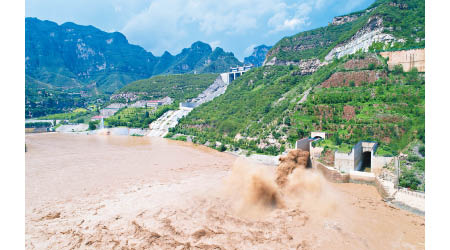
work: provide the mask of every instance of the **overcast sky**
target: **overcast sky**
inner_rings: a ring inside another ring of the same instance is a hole
[[[59,24],[70,21],[82,25],[92,25],[105,31],[118,31],[124,33],[130,43],[139,45],[158,56],[166,50],[173,54],[179,53],[182,48],[188,47],[194,42],[199,40],[208,43],[213,47],[219,46],[227,51],[231,51],[241,60],[252,52],[253,47],[262,44],[273,45],[284,36],[289,36],[302,31],[327,25],[335,16],[363,9],[369,6],[374,0],[227,0],[88,0],[26,0],[26,16],[53,21]]]

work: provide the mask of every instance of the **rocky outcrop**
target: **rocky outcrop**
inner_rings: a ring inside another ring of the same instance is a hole
[[[313,59],[301,60],[297,62],[295,61],[287,61],[279,60],[278,61],[276,57],[274,57],[269,61],[264,64],[267,65],[281,65],[285,66],[294,65],[298,66],[300,68],[298,71],[294,72],[294,74],[299,75],[308,75],[313,73],[320,67],[327,64],[327,62],[322,62],[318,59]]]
[[[390,34],[383,33],[384,28],[382,24],[383,22],[382,18],[378,16],[373,16],[368,20],[367,24],[348,40],[338,45],[329,52],[325,58],[328,61],[333,60],[333,58],[340,58],[346,55],[355,53],[359,50],[367,51],[373,42],[382,42],[384,43],[396,41],[395,37]]]
[[[183,107],[177,110],[170,110],[168,111],[155,121],[150,124],[150,132],[148,136],[160,137],[164,137],[169,131],[169,129],[175,127],[178,123],[179,119],[187,115],[196,107],[204,103],[208,102],[221,95],[225,92],[229,83],[225,83],[219,76],[208,88],[201,93],[195,98],[190,100],[186,103],[182,103],[179,107]]]
[[[345,23],[351,22],[366,14],[367,13],[371,12],[374,8],[370,9],[369,9],[364,12],[352,15],[348,15],[342,16],[334,17],[331,24],[334,25],[341,25]]]
[[[145,92],[135,93],[128,92],[124,93],[120,93],[111,95],[110,98],[111,101],[124,100],[127,102],[132,101],[134,101],[138,99],[140,94],[141,95],[146,94]]]
[[[335,17],[333,18],[332,25],[339,25],[356,20],[359,16],[360,15],[350,15],[348,16],[343,16]]]
[[[195,98],[189,101],[196,103],[196,106],[212,100],[218,96],[222,95],[226,91],[228,84],[224,82],[220,76],[208,87],[208,88],[201,93]]]

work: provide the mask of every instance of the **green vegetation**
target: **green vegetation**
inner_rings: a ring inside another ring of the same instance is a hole
[[[329,51],[339,43],[348,39],[367,22],[367,18],[361,18],[355,21],[336,26],[335,25],[331,25],[300,33],[291,37],[282,38],[269,52],[268,60],[275,56],[280,60],[296,61],[313,58],[324,58]],[[300,46],[304,49],[295,49],[296,46]]]
[[[51,127],[52,125],[52,123],[50,122],[28,122],[30,123],[25,123],[25,128],[36,128]]]
[[[112,116],[105,119],[104,121],[106,126],[116,127],[117,126],[124,126],[132,128],[148,128],[149,124],[160,117],[162,115],[169,110],[176,109],[178,105],[175,104],[171,105],[164,105],[157,108],[152,107],[142,108],[133,107],[125,108],[120,109],[119,111]]]
[[[424,105],[425,83],[423,75],[416,71],[408,72],[386,72],[386,67],[376,67],[376,71],[383,77],[372,83],[363,82],[355,86],[351,84],[328,88],[313,88],[306,102],[299,104],[300,99],[308,88],[319,85],[337,71],[352,72],[343,68],[343,63],[356,56],[348,56],[322,67],[312,75],[302,76],[297,75],[298,67],[289,66],[267,66],[251,70],[230,84],[225,94],[195,109],[174,128],[171,132],[195,136],[193,142],[202,143],[220,141],[231,150],[239,148],[266,154],[277,154],[294,143],[298,139],[309,135],[310,131],[325,131],[330,135],[329,140],[318,142],[343,152],[349,152],[355,143],[361,140],[375,141],[379,142],[377,154],[387,156],[395,155],[412,140],[417,139],[424,141]],[[344,115],[344,108],[350,113]],[[274,140],[278,143],[267,143]],[[365,58],[363,53],[360,57]]]
[[[78,108],[70,112],[53,114],[41,117],[38,119],[49,120],[68,120],[69,123],[85,123],[89,122],[91,117],[99,113],[95,111],[91,111],[83,108]]]
[[[401,161],[401,172],[399,180],[399,185],[402,187],[409,188],[413,190],[425,191],[425,159],[420,159],[419,157],[415,158],[410,155],[407,160]]]
[[[157,99],[169,96],[177,101],[181,101],[195,97],[212,84],[219,74],[181,74],[179,75],[169,75],[155,76],[148,79],[140,80],[127,85],[118,91],[118,93],[124,93],[128,92],[139,93],[140,99]]]
[[[378,16],[383,19],[384,32],[392,35],[403,42],[397,42],[387,45],[380,43],[376,43],[371,47],[371,51],[394,49],[414,48],[418,47],[423,48],[425,45],[425,0],[378,0],[366,10],[373,9],[369,12],[365,14],[365,10],[349,14],[359,16],[356,20],[339,25],[330,25],[312,30],[299,33],[293,36],[282,38],[268,53],[268,61],[276,56],[278,60],[293,61],[298,61],[313,58],[318,58],[322,60],[335,46],[348,40],[359,30],[366,24],[370,17]]]
[[[94,130],[96,129],[98,124],[99,124],[99,123],[98,119],[97,121],[89,121],[89,130]]]
[[[255,152],[275,155],[287,146],[271,146],[261,149],[258,145],[262,139],[266,139],[270,135],[277,139],[288,132],[289,119],[284,120],[282,115],[285,111],[295,108],[296,104],[300,99],[302,93],[312,86],[328,78],[334,71],[338,63],[337,61],[321,68],[316,74],[308,76],[297,75],[298,67],[292,66],[267,66],[253,69],[237,79],[230,84],[225,94],[218,97],[211,102],[202,105],[194,110],[186,117],[181,119],[179,125],[171,132],[194,135],[194,142],[202,143],[219,141],[227,145],[231,145],[230,149],[244,148]],[[242,139],[234,139],[238,132]]]
[[[47,89],[45,86],[37,88],[36,86],[30,85],[27,81],[25,89],[25,117],[28,118],[42,117],[50,114],[63,113],[67,113],[76,108],[83,108],[95,104],[97,105],[102,103],[109,99],[109,96],[101,94],[99,95],[93,96],[81,94],[79,89],[66,90],[52,87]]]

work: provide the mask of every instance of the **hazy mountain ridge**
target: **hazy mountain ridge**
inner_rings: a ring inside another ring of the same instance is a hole
[[[262,65],[268,52],[272,47],[273,46],[267,46],[263,44],[264,45],[260,45],[254,48],[252,54],[249,56],[244,58],[244,64],[252,64],[257,67],[263,66]]]

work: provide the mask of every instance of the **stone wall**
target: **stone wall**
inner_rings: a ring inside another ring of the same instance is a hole
[[[402,65],[404,71],[410,71],[413,67],[417,68],[419,72],[425,72],[425,49],[415,49],[411,50],[393,51],[380,52],[380,55],[386,58],[389,58],[388,63],[388,68],[393,69],[395,65]]]
[[[350,176],[348,173],[341,173],[336,169],[325,165],[313,159],[312,164],[313,168],[315,168],[320,171],[327,180],[331,182],[340,183],[345,183],[349,182]]]
[[[409,207],[420,211],[423,212],[425,211],[425,194],[423,193],[412,191],[403,188],[398,190],[395,194],[394,198],[394,202],[401,205],[405,205]]]
[[[380,173],[383,167],[392,163],[393,163],[394,159],[395,159],[394,157],[390,157],[378,156],[374,155],[372,151],[371,164],[371,172],[376,174]]]

